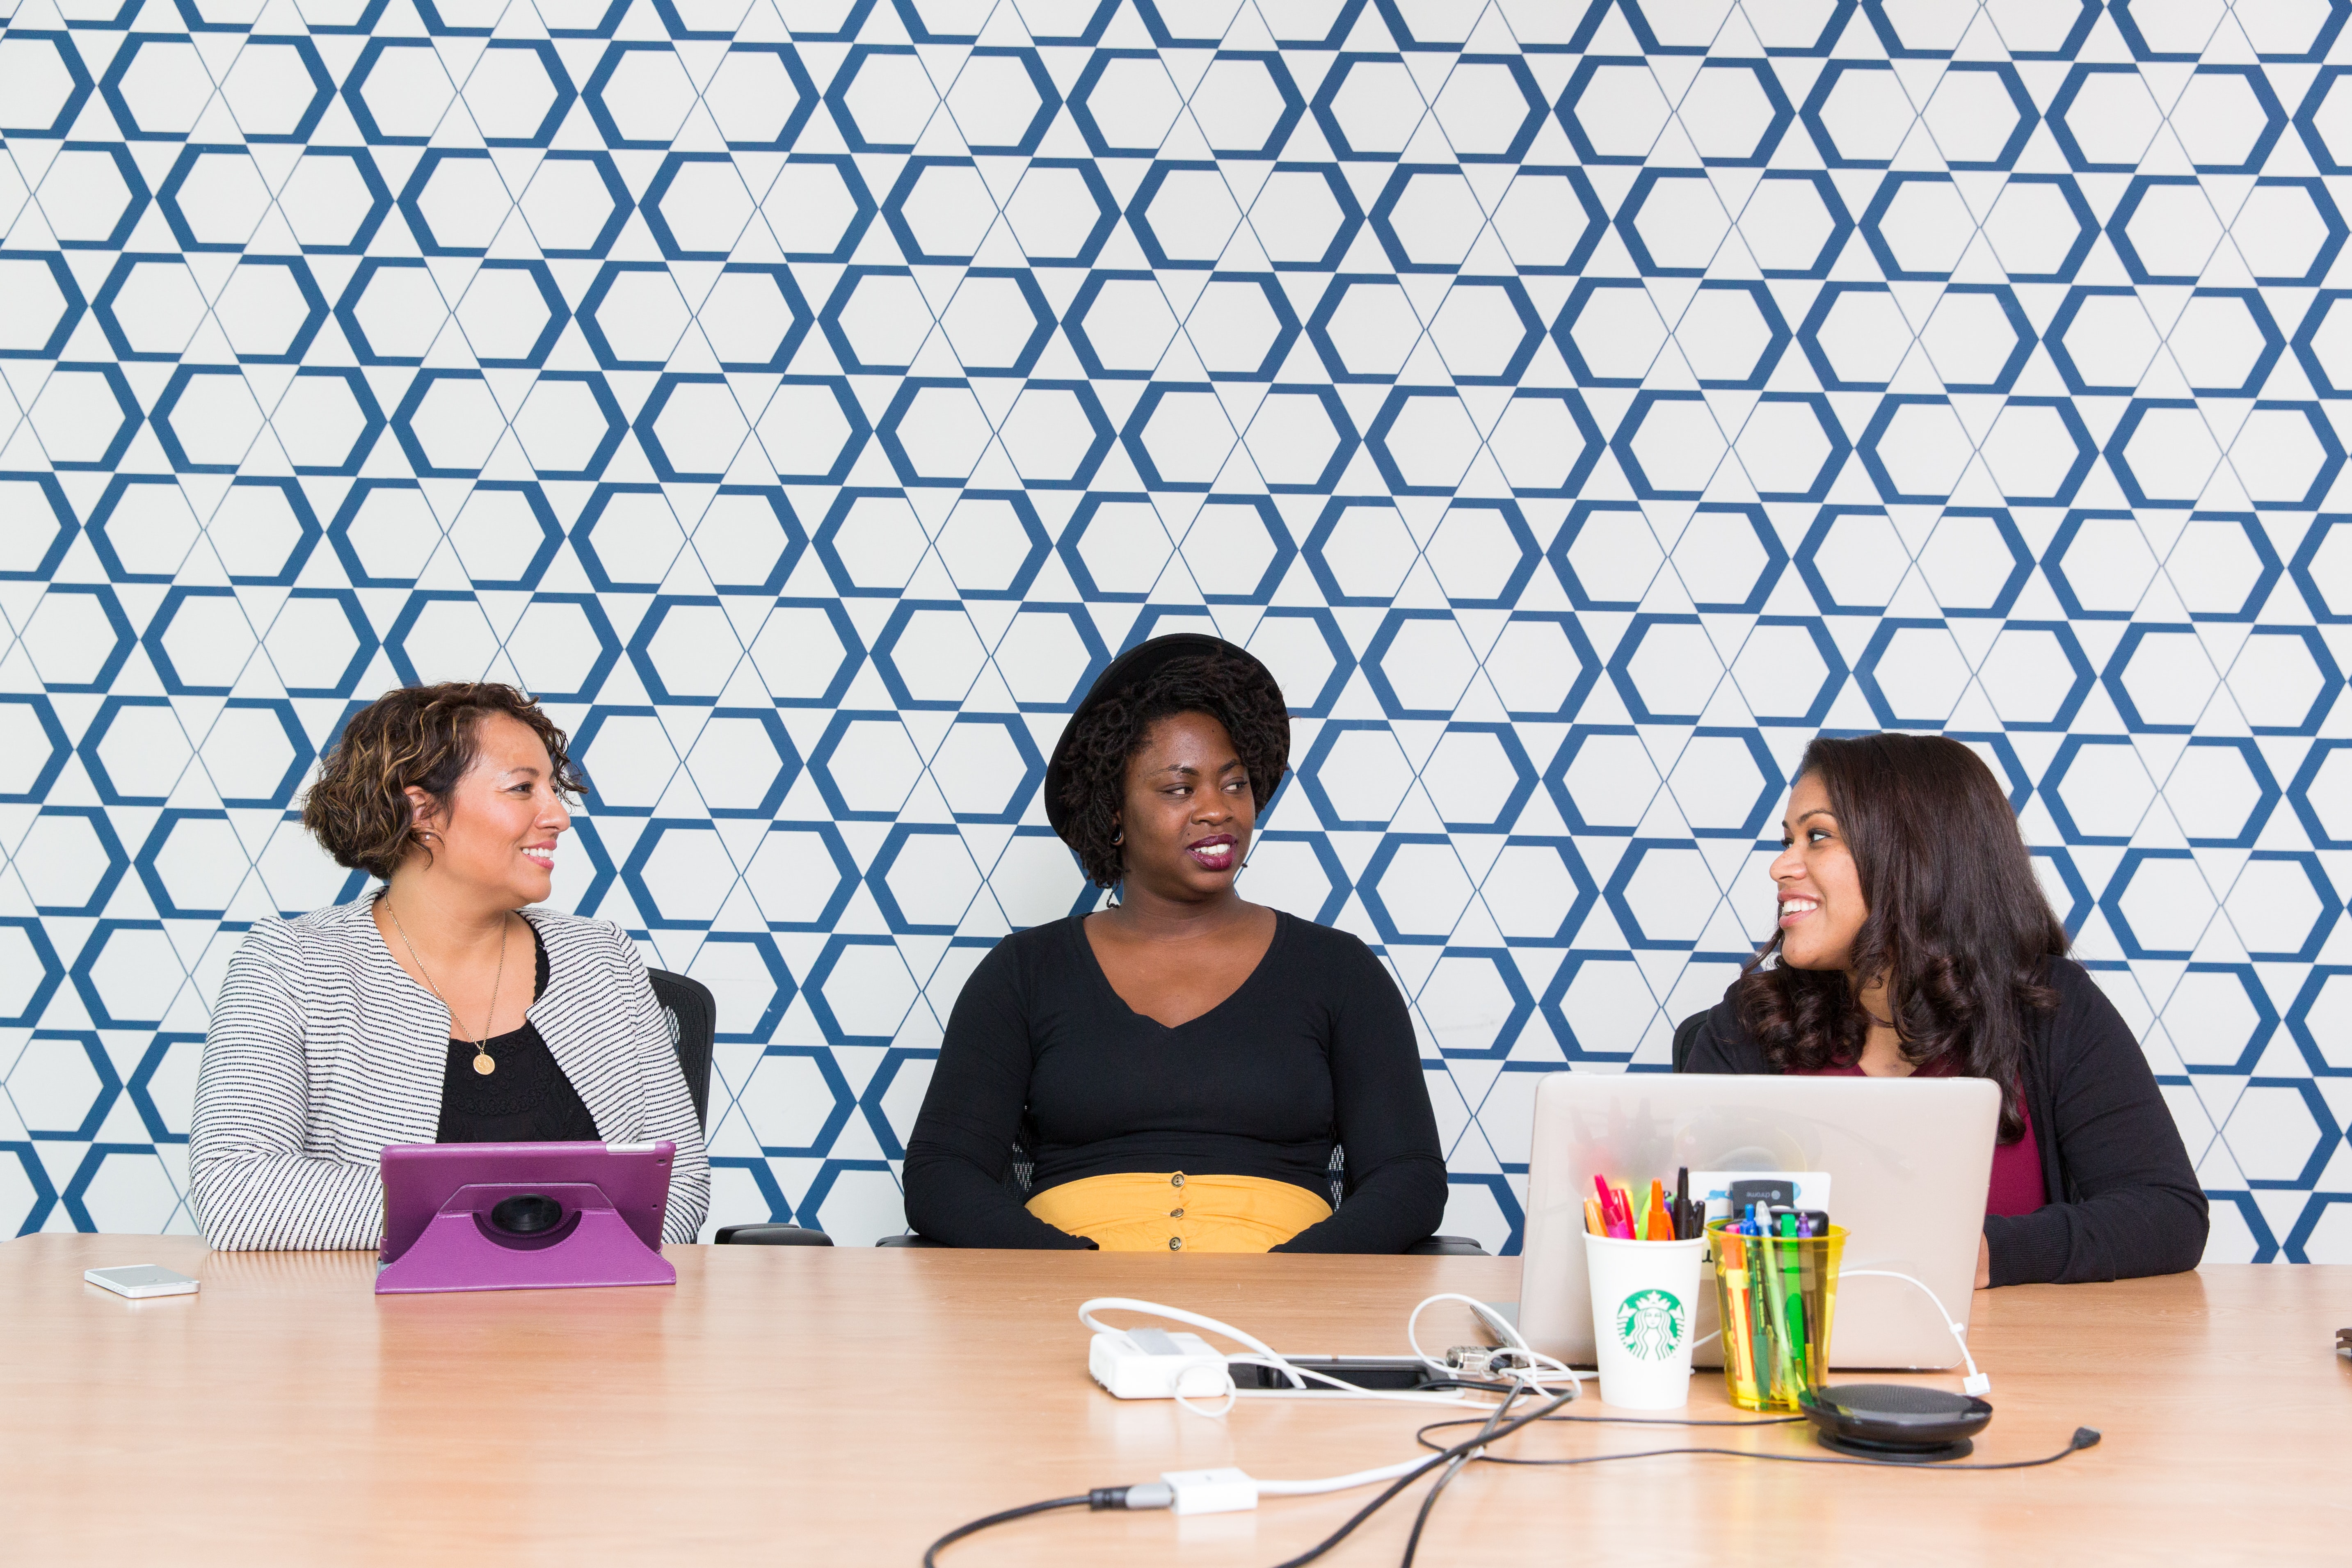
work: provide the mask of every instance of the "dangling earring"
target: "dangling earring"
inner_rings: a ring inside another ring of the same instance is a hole
[[[1115,847],[1123,846],[1124,840],[1123,827],[1115,831],[1113,844]]]

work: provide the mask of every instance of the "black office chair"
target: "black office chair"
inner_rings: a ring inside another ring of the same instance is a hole
[[[716,1245],[745,1245],[829,1247],[835,1245],[824,1231],[786,1224],[771,1222],[737,1225],[720,1227],[714,1238]]]
[[[1016,1201],[1025,1205],[1031,1194],[1034,1162],[1028,1152],[1029,1130],[1025,1122],[1022,1134],[1017,1136],[1004,1184]],[[1433,1234],[1403,1249],[1405,1256],[1486,1256],[1484,1247],[1472,1237]],[[1336,1144],[1326,1173],[1332,1206],[1336,1212],[1344,1196],[1344,1150]],[[908,1231],[900,1235],[878,1239],[877,1247],[943,1247],[947,1245]]]
[[[716,1025],[715,1000],[709,989],[689,976],[651,968],[647,974],[665,1016],[700,1126],[707,1130],[709,1096]],[[788,1225],[754,1224],[724,1226],[715,1236],[719,1244],[832,1246],[831,1238],[823,1232]]]
[[[1685,1071],[1701,1027],[1708,1016],[1708,1011],[1703,1011],[1685,1019],[1677,1026],[1673,1037],[1671,1058],[1673,1070],[1677,1073]]]
[[[716,1023],[715,1000],[709,989],[689,976],[651,968],[647,972],[656,1000],[661,1005],[700,1127],[708,1129],[707,1113]]]

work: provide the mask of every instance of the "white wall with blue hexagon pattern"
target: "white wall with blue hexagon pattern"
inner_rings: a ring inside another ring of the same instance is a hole
[[[1939,728],[1979,745],[2005,779],[2077,948],[2139,1034],[2215,1205],[2214,1258],[2352,1261],[2352,482],[2344,476],[2352,382],[2352,0],[0,0],[0,1229],[185,1230],[185,1127],[209,996],[250,921],[357,896],[292,817],[302,783],[352,705],[402,681],[490,676],[530,688],[574,733],[593,785],[557,883],[562,905],[614,921],[719,996],[712,1223],[791,1217],[861,1243],[902,1224],[895,1172],[957,986],[996,937],[1088,901],[1036,798],[1043,752],[1104,660],[1156,631],[1210,626],[1266,658],[1297,704],[1297,762],[1246,878],[1253,896],[1361,933],[1412,998],[1454,1184],[1448,1227],[1516,1247],[1536,1074],[1663,1069],[1673,1022],[1715,998],[1769,921],[1768,841],[1792,761],[1818,729]]]

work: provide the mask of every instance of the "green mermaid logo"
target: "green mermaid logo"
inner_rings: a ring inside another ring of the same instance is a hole
[[[1614,1329],[1624,1349],[1639,1361],[1665,1362],[1675,1355],[1686,1331],[1687,1314],[1684,1305],[1672,1294],[1659,1289],[1638,1290],[1622,1302],[1614,1315]]]

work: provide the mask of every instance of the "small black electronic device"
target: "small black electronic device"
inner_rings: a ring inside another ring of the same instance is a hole
[[[1292,1355],[1285,1358],[1302,1370],[1322,1373],[1357,1388],[1384,1392],[1413,1392],[1457,1387],[1459,1378],[1413,1357],[1325,1357]],[[1236,1387],[1243,1390],[1292,1389],[1296,1386],[1278,1368],[1253,1363],[1233,1363],[1229,1367]],[[1335,1392],[1328,1384],[1308,1379],[1305,1392]]]
[[[1815,1427],[1821,1446],[1853,1458],[1906,1463],[1931,1463],[1962,1458],[1973,1451],[1972,1436],[1990,1424],[1993,1407],[1981,1398],[1916,1384],[1861,1384],[1831,1385],[1799,1393],[1799,1404]]]
[[[1736,1218],[1744,1215],[1751,1204],[1766,1208],[1789,1209],[1795,1202],[1796,1183],[1789,1175],[1768,1175],[1734,1180],[1728,1184],[1727,1194],[1730,1214]]]

